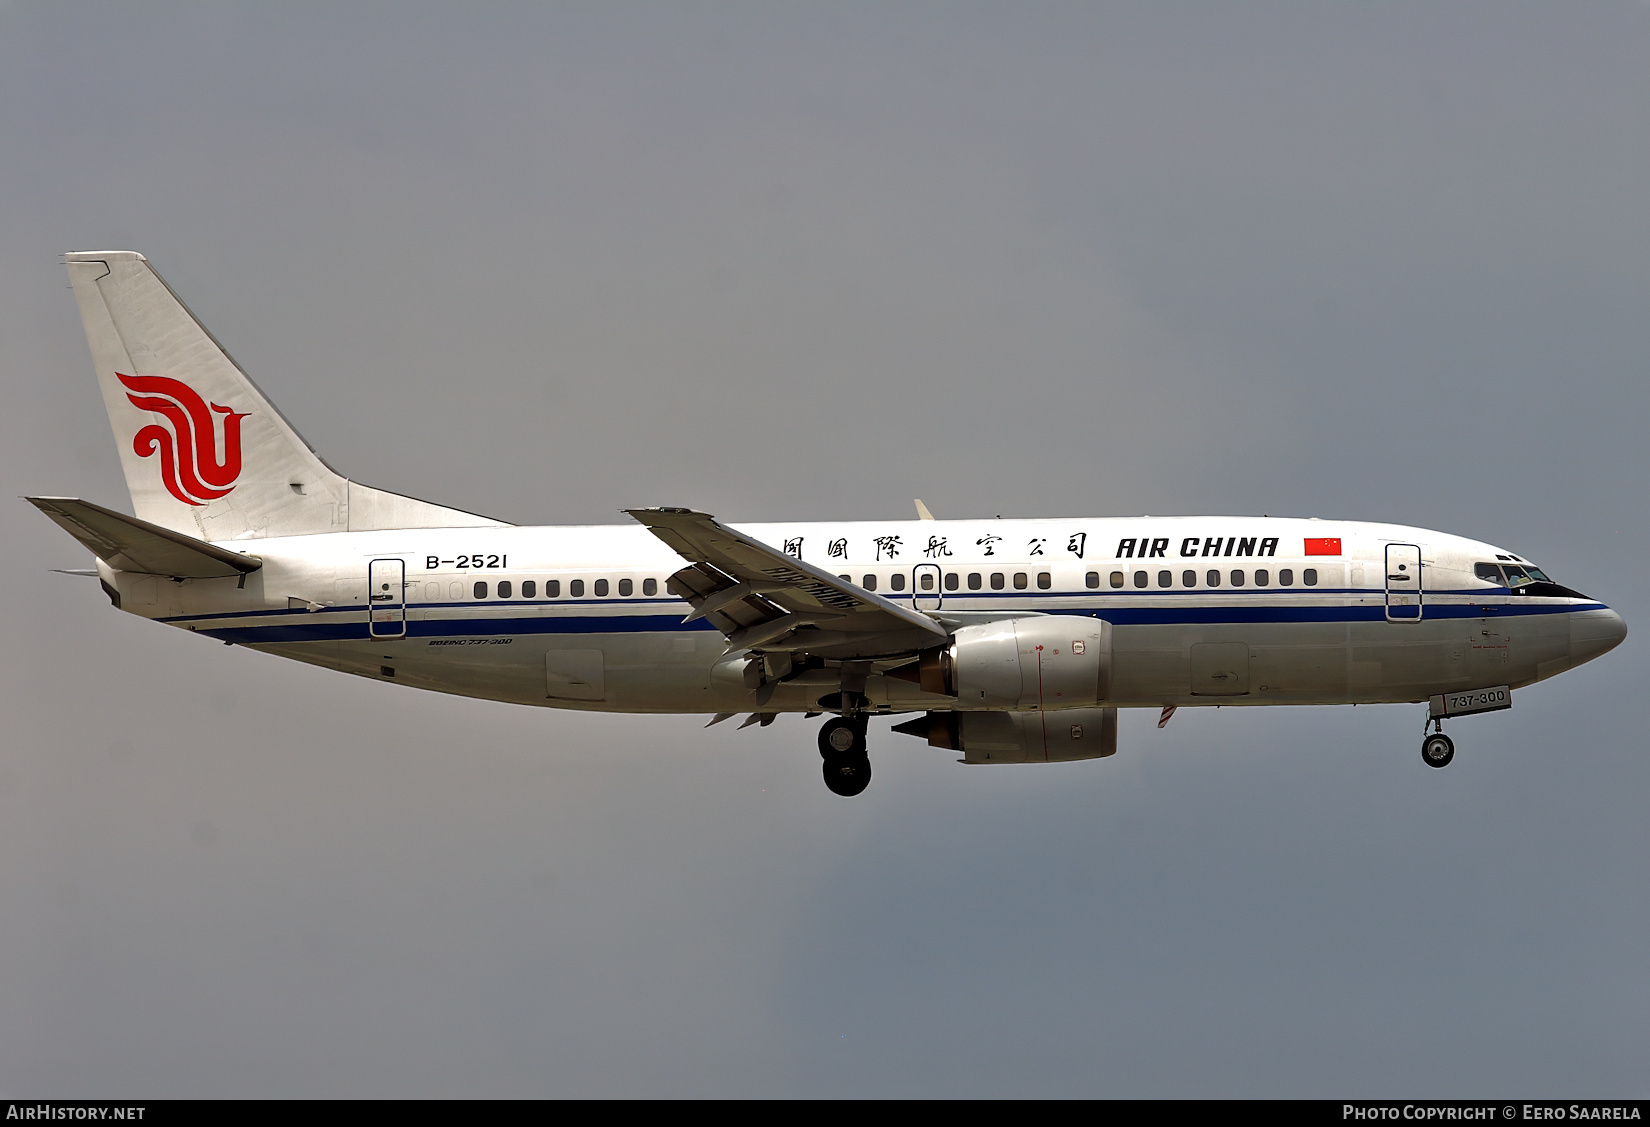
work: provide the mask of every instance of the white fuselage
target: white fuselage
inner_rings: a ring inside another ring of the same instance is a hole
[[[1488,544],[1421,529],[1355,522],[1237,517],[741,524],[738,530],[951,625],[1030,614],[1090,615],[1113,624],[1113,680],[1109,705],[1310,704],[1422,701],[1432,694],[1491,685],[1520,686],[1558,673],[1607,650],[1620,636],[1620,617],[1591,598],[1529,596],[1474,576],[1474,563],[1518,558]],[[125,610],[221,640],[413,687],[526,704],[625,712],[684,713],[817,710],[821,697],[840,688],[840,671],[819,668],[787,681],[761,703],[741,679],[744,654],[727,652],[726,639],[664,586],[684,560],[642,526],[446,528],[323,534],[225,543],[263,562],[245,578],[175,580],[100,569]],[[873,673],[864,690],[876,711],[952,707],[908,681]],[[1387,566],[1411,551],[1418,563],[1409,578]]]

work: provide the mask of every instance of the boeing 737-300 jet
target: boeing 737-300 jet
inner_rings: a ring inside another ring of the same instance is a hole
[[[1443,768],[1455,754],[1444,720],[1511,706],[1513,691],[1603,655],[1626,637],[1622,617],[1508,549],[1427,529],[1349,521],[1240,517],[934,520],[918,501],[919,520],[728,525],[690,507],[629,508],[629,524],[529,528],[360,485],[324,463],[137,252],[77,252],[65,256],[136,517],[77,498],[28,498],[96,556],[96,575],[115,608],[217,640],[400,685],[515,703],[595,711],[697,714],[768,724],[782,712],[827,716],[817,733],[826,784],[838,795],[860,794],[870,779],[866,726],[871,715],[907,715],[893,730],[960,753],[962,763],[1060,762],[1114,755],[1118,709],[1200,706],[1427,702],[1423,761]]]

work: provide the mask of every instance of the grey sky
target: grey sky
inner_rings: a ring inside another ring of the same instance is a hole
[[[941,516],[1245,512],[1403,521],[1505,543],[1650,630],[1641,579],[1650,410],[1650,4],[1489,5],[60,5],[0,4],[0,462],[10,493],[66,493],[125,508],[127,497],[58,251],[141,249],[330,462],[357,479],[525,523],[614,521],[624,505],[692,504],[731,521],[906,516],[919,495]],[[988,771],[874,728],[875,785],[850,802],[822,790],[810,723],[703,732],[695,719],[581,716],[422,695],[192,639],[112,611],[91,583],[47,572],[86,563],[64,534],[20,501],[0,508],[12,596],[0,611],[0,1095],[1645,1095],[1650,1068],[1650,893],[1637,635],[1598,663],[1521,692],[1513,712],[1460,721],[1450,770],[1420,764],[1421,708],[1182,711],[1166,731],[1129,712],[1114,761]]]

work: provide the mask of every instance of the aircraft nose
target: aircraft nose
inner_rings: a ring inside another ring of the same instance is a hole
[[[1627,636],[1627,627],[1622,617],[1612,609],[1604,608],[1571,616],[1570,654],[1572,662],[1577,665],[1602,655],[1620,644]]]

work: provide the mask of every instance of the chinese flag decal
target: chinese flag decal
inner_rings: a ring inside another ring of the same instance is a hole
[[[1340,556],[1342,553],[1341,538],[1307,538],[1305,542],[1304,556]]]

